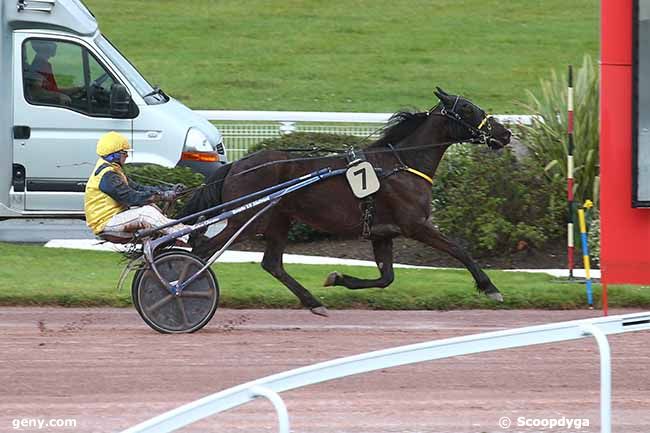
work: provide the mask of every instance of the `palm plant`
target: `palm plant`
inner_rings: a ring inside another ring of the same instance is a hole
[[[556,72],[552,70],[550,80],[540,80],[540,89],[537,93],[527,90],[528,102],[522,106],[528,112],[537,116],[531,125],[518,125],[518,132],[522,141],[537,161],[544,166],[548,176],[566,178],[568,146],[567,131],[568,122],[567,107],[567,83],[564,77],[560,78]],[[583,203],[587,198],[598,204],[599,171],[599,79],[597,67],[589,56],[585,55],[582,65],[578,70],[574,82],[574,192],[576,203]]]

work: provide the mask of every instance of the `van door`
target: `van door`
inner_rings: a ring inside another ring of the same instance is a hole
[[[25,181],[25,211],[64,211],[74,213],[83,213],[83,194],[86,182],[97,159],[95,151],[98,138],[108,131],[117,131],[128,137],[132,137],[132,119],[117,119],[110,116],[110,88],[117,80],[111,70],[103,65],[83,41],[62,36],[44,35],[16,32],[14,36],[14,56],[14,82],[23,84],[14,86],[14,166],[23,167]]]

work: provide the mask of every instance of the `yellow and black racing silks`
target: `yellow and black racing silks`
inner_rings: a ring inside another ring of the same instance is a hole
[[[85,191],[84,204],[87,225],[92,229],[95,234],[99,234],[113,216],[133,206],[141,206],[152,202],[156,194],[160,194],[163,190],[162,188],[141,185],[127,178],[119,164],[115,163],[110,163],[100,157],[87,183]]]

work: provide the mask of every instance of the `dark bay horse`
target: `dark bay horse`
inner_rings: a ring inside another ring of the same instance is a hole
[[[477,289],[496,301],[503,301],[502,296],[489,278],[464,250],[443,235],[430,220],[432,208],[432,178],[445,151],[452,143],[465,142],[482,143],[496,149],[509,144],[511,132],[466,98],[448,94],[438,87],[435,93],[440,102],[429,111],[416,113],[402,112],[393,115],[379,139],[363,150],[366,159],[376,168],[381,168],[379,191],[374,194],[374,215],[369,235],[380,277],[376,279],[360,279],[333,271],[325,280],[325,286],[342,286],[352,289],[389,286],[394,279],[392,241],[396,236],[406,236],[449,254],[463,263],[475,279]],[[324,232],[346,237],[359,237],[364,227],[361,201],[354,196],[344,176],[336,176],[286,196],[273,208],[244,231],[238,240],[258,234],[263,234],[266,246],[261,266],[293,292],[304,306],[316,314],[327,315],[327,310],[309,291],[285,271],[282,259],[292,221],[299,221]],[[344,155],[322,158],[298,158],[286,152],[262,150],[223,168],[206,181],[206,187],[195,192],[181,214],[187,215],[288,180],[325,167],[336,168],[347,167]],[[225,230],[209,240],[196,238],[193,242],[193,252],[205,258],[219,249],[255,211],[244,212],[230,219]]]

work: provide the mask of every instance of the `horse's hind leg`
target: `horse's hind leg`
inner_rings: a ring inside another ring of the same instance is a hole
[[[372,243],[375,261],[380,272],[380,278],[374,279],[360,279],[355,277],[334,272],[330,273],[325,281],[324,286],[343,286],[352,289],[359,289],[375,287],[385,288],[392,283],[394,279],[393,262],[392,238],[385,238],[383,239],[373,240]]]
[[[500,302],[503,302],[503,297],[485,273],[471,257],[458,245],[444,236],[431,222],[427,221],[426,223],[417,226],[415,230],[409,231],[409,237],[419,241],[439,250],[444,251],[464,264],[474,278],[478,289],[484,293],[490,298]]]
[[[323,316],[328,316],[327,309],[303,286],[286,272],[283,266],[282,257],[286,246],[288,233],[290,226],[290,220],[276,214],[270,221],[269,228],[264,234],[266,241],[266,247],[261,265],[261,267],[281,282],[296,295],[304,307],[308,308],[315,314]]]

